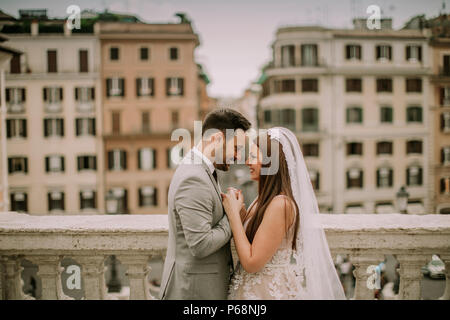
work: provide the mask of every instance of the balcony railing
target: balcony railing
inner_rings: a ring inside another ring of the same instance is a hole
[[[130,291],[129,299],[151,299],[147,277],[150,270],[148,262],[151,257],[165,257],[167,242],[167,217],[163,215],[134,215],[48,216],[35,216],[10,212],[0,213],[0,298],[5,299],[22,299],[31,298],[23,293],[21,281],[21,259],[27,259],[37,265],[42,287],[42,299],[67,299],[62,290],[61,275],[61,260],[67,256],[80,264],[85,299],[108,299],[105,283],[105,268],[104,263],[107,256],[114,255],[127,269]],[[354,299],[373,299],[375,293],[367,284],[371,274],[367,272],[369,266],[378,264],[383,261],[386,254],[393,254],[400,263],[399,273],[400,277],[399,299],[420,299],[422,274],[421,269],[433,254],[438,254],[445,264],[446,270],[446,288],[442,299],[450,299],[450,216],[441,215],[361,214],[321,214],[332,254],[348,254],[351,262],[355,267],[354,273],[356,280]]]

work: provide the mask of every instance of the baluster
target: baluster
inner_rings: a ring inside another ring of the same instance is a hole
[[[440,255],[441,260],[445,263],[446,284],[445,291],[442,297],[438,298],[441,300],[450,300],[450,254],[446,254],[444,255]]]
[[[149,288],[148,275],[151,269],[148,265],[149,260],[150,256],[146,255],[123,255],[118,257],[122,264],[127,267],[126,273],[128,277],[130,285],[130,300],[144,300],[155,299],[150,293]]]
[[[352,299],[357,300],[370,300],[374,299],[374,288],[370,288],[370,286],[368,282],[372,283],[371,279],[368,278],[374,276],[373,272],[368,271],[369,266],[377,266],[380,262],[384,260],[384,256],[380,254],[350,254],[349,256],[351,263],[356,267],[353,273],[356,279],[354,295]]]
[[[72,298],[64,294],[63,291],[61,278],[61,274],[64,268],[60,264],[62,257],[53,255],[49,256],[43,255],[35,256],[31,255],[26,257],[38,266],[38,270],[37,275],[40,277],[42,286],[42,294],[41,299],[46,300],[68,300]]]
[[[4,274],[3,281],[4,279],[3,290],[3,296],[5,300],[21,300],[25,298],[22,289],[21,273],[23,269],[20,264],[20,258],[17,256],[2,256],[1,261],[3,266]]]
[[[420,300],[421,296],[421,281],[423,277],[421,270],[421,267],[425,265],[430,255],[416,254],[401,254],[396,256],[396,257],[400,264],[400,271],[399,269],[400,278],[399,299],[406,300]]]
[[[104,256],[77,256],[73,258],[80,263],[81,267],[83,281],[85,300],[102,300],[106,298],[106,292],[107,292],[104,274],[106,268],[104,264],[106,257]]]

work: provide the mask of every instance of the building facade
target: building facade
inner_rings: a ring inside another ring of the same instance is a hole
[[[381,30],[366,30],[360,20],[355,20],[355,28],[342,30],[313,27],[287,27],[278,29],[273,46],[273,61],[265,71],[262,95],[258,108],[259,123],[263,127],[281,125],[290,128],[297,133],[316,193],[321,212],[350,213],[387,213],[396,211],[396,192],[405,185],[409,193],[408,213],[427,213],[431,204],[426,190],[430,183],[428,175],[429,166],[428,151],[430,147],[428,114],[430,61],[426,33],[420,30],[392,30],[390,20],[383,21]]]
[[[103,186],[102,182],[103,162],[101,133],[102,129],[100,101],[99,60],[99,43],[96,35],[92,33],[72,33],[63,20],[51,20],[41,15],[32,19],[29,17],[20,19],[14,24],[3,25],[2,32],[8,35],[8,45],[21,50],[23,54],[12,59],[6,74],[6,96],[7,114],[6,127],[10,210],[38,214],[89,214],[103,212]]]

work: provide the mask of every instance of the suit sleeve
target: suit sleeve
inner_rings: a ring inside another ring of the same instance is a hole
[[[180,185],[175,195],[175,208],[180,218],[187,244],[193,256],[200,258],[206,257],[219,249],[229,241],[231,237],[231,230],[227,216],[224,214],[222,218],[216,225],[212,226],[213,208],[213,198],[210,187],[198,177],[194,176],[183,181]]]

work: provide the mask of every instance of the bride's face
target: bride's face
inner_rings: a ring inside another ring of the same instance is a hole
[[[262,156],[260,151],[256,144],[252,144],[250,148],[250,150],[248,158],[246,162],[246,164],[249,168],[250,172],[250,176],[252,180],[257,181],[259,180],[261,167],[261,162]]]

